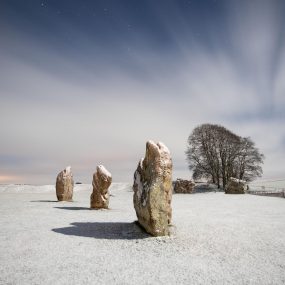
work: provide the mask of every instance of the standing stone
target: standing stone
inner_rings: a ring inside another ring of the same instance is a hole
[[[168,149],[162,142],[156,143],[149,141],[146,144],[146,151],[145,158],[141,159],[134,174],[134,182],[133,186],[134,194],[133,198],[134,206],[139,224],[149,233],[154,236],[160,236],[169,235],[169,225],[171,221],[172,211],[171,207],[172,191],[172,160]]]
[[[93,176],[93,180],[92,182],[93,188],[93,192],[91,195],[90,200],[91,208],[99,209],[101,208],[105,208],[107,209],[109,205],[109,194],[108,189],[111,184],[112,180],[112,176],[111,175],[106,169],[103,165],[98,165],[96,171]]]
[[[228,194],[245,194],[247,190],[246,181],[241,180],[231,177],[228,182],[225,188],[225,193]]]
[[[195,185],[194,181],[190,180],[186,180],[180,179],[178,178],[175,183],[174,187],[174,191],[175,193],[179,193],[188,194],[193,193],[194,187]]]
[[[73,191],[74,183],[70,165],[58,174],[56,181],[56,193],[58,201],[72,201]]]

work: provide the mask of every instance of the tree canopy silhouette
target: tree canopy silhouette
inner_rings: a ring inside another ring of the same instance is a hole
[[[251,181],[262,175],[262,169],[261,164],[263,164],[264,156],[259,151],[250,137],[240,137],[224,127],[219,125],[209,124],[202,124],[194,129],[190,135],[188,141],[186,153],[189,169],[193,171],[193,178],[196,179],[204,178],[209,179],[219,187],[220,189],[221,183],[224,188],[229,178],[233,177],[247,181]]]

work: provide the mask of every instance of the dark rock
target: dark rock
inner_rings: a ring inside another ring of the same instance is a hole
[[[177,179],[174,186],[174,192],[176,193],[180,193],[189,194],[193,193],[194,188],[195,184],[194,181],[190,180]]]
[[[225,188],[225,193],[228,194],[245,194],[247,190],[246,181],[241,180],[231,177],[228,181],[228,182]]]

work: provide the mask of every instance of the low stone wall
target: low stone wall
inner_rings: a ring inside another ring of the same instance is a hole
[[[174,183],[173,188],[174,193],[178,193],[189,194],[193,193],[195,184],[194,181],[190,180],[177,179]]]
[[[230,177],[225,188],[225,193],[228,194],[244,194],[248,191],[247,190],[246,182],[242,180],[234,178],[235,177]]]

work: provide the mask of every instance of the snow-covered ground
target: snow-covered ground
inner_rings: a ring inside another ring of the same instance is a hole
[[[110,210],[89,210],[89,201],[92,185],[75,185],[74,202],[56,202],[56,198],[54,186],[0,186],[0,284],[214,284],[285,284],[285,199],[279,198],[248,195],[227,195],[223,193],[188,194],[173,194],[173,213],[174,235],[170,237],[155,238],[147,236],[134,222],[136,217],[132,202],[132,192],[129,184],[111,184]]]
[[[18,184],[0,184],[0,193],[38,193],[40,194],[49,192],[54,193],[55,193],[55,185],[38,185]],[[85,190],[91,191],[92,190],[92,186],[88,184],[76,184],[74,187],[74,192]],[[120,183],[117,184],[120,185]]]
[[[259,191],[285,191],[285,179],[268,180],[264,180],[260,179],[261,180],[257,180],[249,184],[249,186],[250,190]]]

